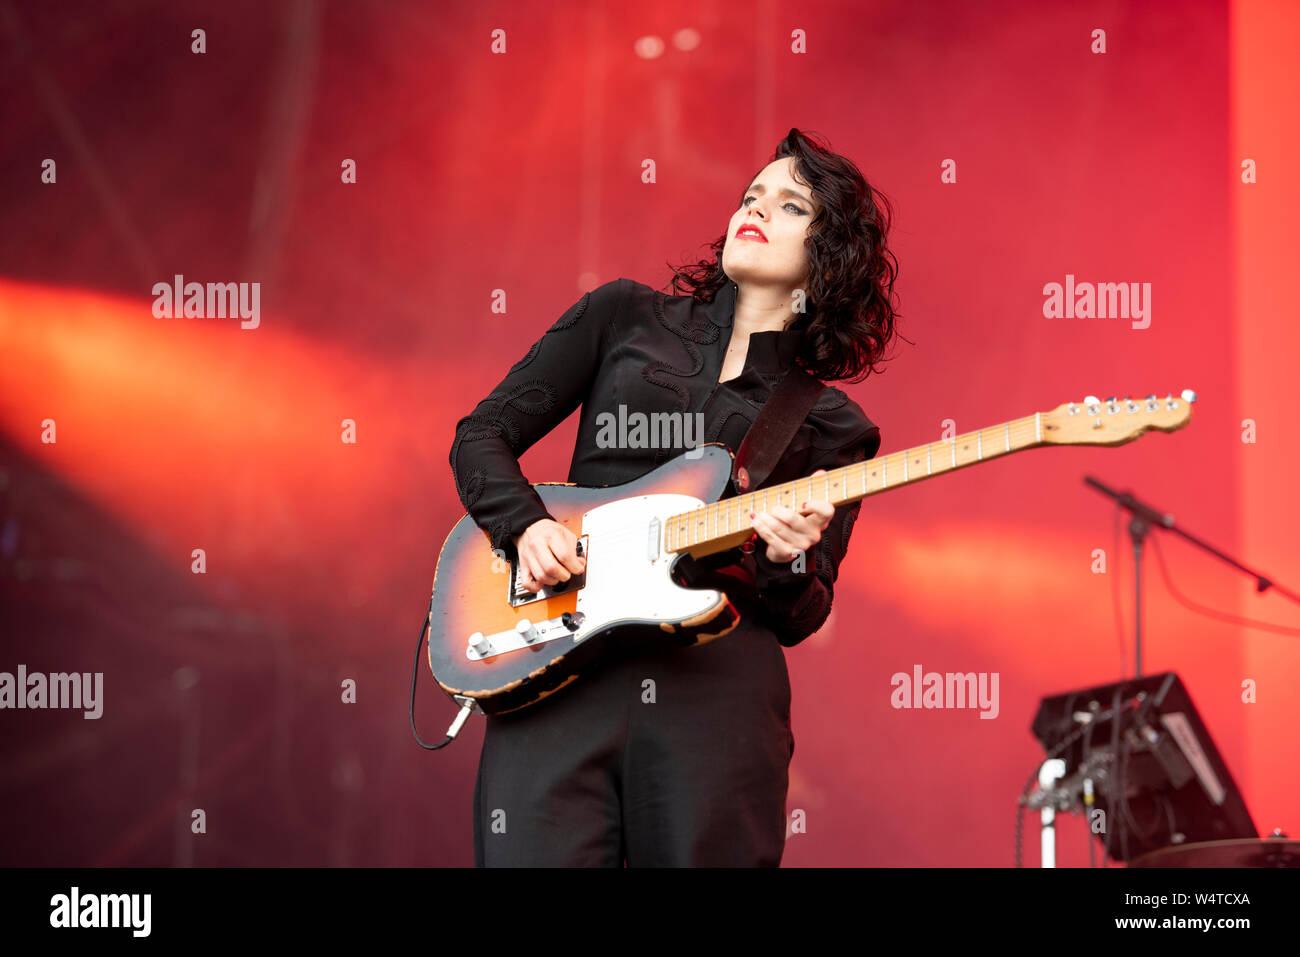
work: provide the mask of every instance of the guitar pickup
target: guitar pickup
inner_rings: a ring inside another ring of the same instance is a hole
[[[576,575],[571,575],[570,579],[553,585],[543,585],[536,594],[526,589],[519,580],[519,562],[511,562],[508,586],[508,600],[512,606],[519,606],[579,589],[585,586],[586,571]],[[590,560],[587,535],[578,537],[577,546],[578,554]]]

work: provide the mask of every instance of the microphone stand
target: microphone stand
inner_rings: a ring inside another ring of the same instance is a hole
[[[1270,588],[1300,605],[1300,595],[1249,568],[1213,546],[1177,526],[1172,514],[1163,513],[1139,500],[1129,493],[1116,491],[1091,476],[1085,476],[1084,482],[1102,493],[1111,497],[1132,514],[1128,528],[1133,547],[1135,572],[1134,586],[1135,594],[1135,677],[1142,677],[1142,560],[1145,538],[1153,525],[1172,531],[1198,547],[1256,580],[1256,589],[1260,594]]]

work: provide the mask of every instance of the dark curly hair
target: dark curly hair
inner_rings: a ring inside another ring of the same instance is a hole
[[[798,363],[818,379],[860,381],[875,371],[895,333],[896,312],[893,289],[899,265],[886,244],[892,212],[886,197],[867,182],[854,163],[794,127],[778,145],[771,161],[793,156],[796,179],[809,186],[821,207],[811,223],[805,243],[810,265],[806,315],[797,321],[806,323]],[[719,262],[728,236],[724,234],[710,245],[715,258],[672,269],[671,289],[676,293],[686,293],[703,302],[710,302],[728,279]]]

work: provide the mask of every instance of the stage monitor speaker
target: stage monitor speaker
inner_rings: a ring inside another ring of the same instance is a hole
[[[1091,726],[1057,755],[1066,762],[1067,773],[1060,785],[1083,793],[1083,778],[1092,778],[1101,828],[1092,827],[1112,858],[1124,860],[1174,845],[1259,837],[1243,798],[1177,674],[1168,672],[1043,698],[1032,725],[1033,733],[1049,753],[1086,723]]]

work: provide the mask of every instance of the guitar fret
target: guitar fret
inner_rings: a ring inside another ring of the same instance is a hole
[[[751,489],[743,494],[700,505],[690,510],[656,520],[663,523],[652,546],[665,552],[718,551],[724,539],[734,542],[752,534],[756,527],[745,513],[770,512],[777,505],[786,505],[800,515],[802,506],[815,499],[827,501],[836,506],[940,474],[982,462],[984,432],[989,430],[992,443],[997,441],[996,430],[1002,428],[1002,450],[990,445],[990,458],[1048,444],[1093,444],[1098,440],[1083,433],[1060,432],[1064,427],[1055,410],[1033,413],[992,426],[936,440],[881,457],[852,462],[824,472],[820,493],[814,476],[797,476],[775,488],[774,496],[768,489]],[[935,446],[948,443],[948,464],[942,462],[942,447],[936,473]],[[891,460],[896,469],[901,457],[902,479],[895,477],[891,487],[889,471]],[[912,466],[920,463],[922,449],[925,453],[925,472],[912,475]],[[1185,419],[1166,428],[1164,422],[1158,426],[1169,432],[1185,423]],[[972,433],[975,440],[975,457],[969,456]],[[1054,431],[1049,443],[1046,438],[1046,429]],[[1046,428],[1042,418],[1048,417]]]

